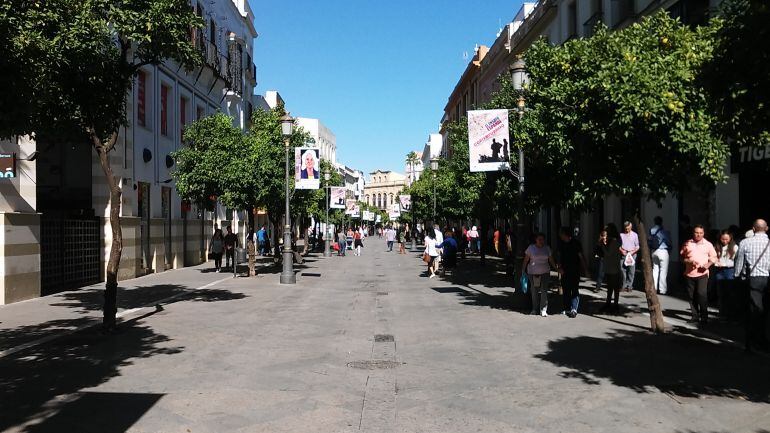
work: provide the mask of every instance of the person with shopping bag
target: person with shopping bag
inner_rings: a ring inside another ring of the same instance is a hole
[[[632,291],[635,277],[637,254],[640,248],[639,239],[637,233],[633,231],[633,225],[629,220],[624,223],[624,231],[620,234],[621,244],[619,250],[622,256],[621,261],[621,266],[623,281],[623,291]]]

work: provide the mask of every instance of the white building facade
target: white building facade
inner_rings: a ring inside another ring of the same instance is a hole
[[[190,37],[205,59],[201,67],[188,71],[169,61],[157,66],[143,66],[135,80],[126,104],[129,126],[121,128],[115,151],[110,154],[110,162],[122,189],[121,217],[124,245],[118,278],[122,280],[153,272],[197,264],[206,259],[206,245],[214,222],[224,226],[232,224],[243,234],[245,214],[219,207],[213,212],[198,209],[178,198],[171,174],[176,166],[171,153],[183,146],[182,137],[186,125],[199,118],[221,111],[233,117],[235,126],[246,129],[253,107],[253,90],[256,85],[256,68],[253,62],[254,14],[246,0],[215,0],[204,2],[191,1],[191,6],[205,22],[205,26]],[[65,289],[103,281],[112,240],[109,222],[109,189],[95,153],[87,146],[55,143],[51,146],[20,138],[12,143],[0,142],[0,151],[26,155],[38,152],[36,159],[17,165],[22,174],[0,204],[0,223],[4,223],[6,236],[0,243],[7,246],[17,242],[25,264],[22,268],[4,259],[3,285],[0,289],[0,304],[23,300]]]
[[[302,128],[311,135],[315,142],[313,146],[320,148],[320,157],[334,164],[336,164],[336,135],[318,119],[301,117],[296,118],[297,125]]]

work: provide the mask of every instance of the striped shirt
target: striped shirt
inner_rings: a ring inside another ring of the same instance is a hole
[[[770,248],[762,254],[768,245],[769,240],[766,233],[758,232],[753,237],[747,238],[740,242],[738,252],[735,258],[735,277],[742,275],[745,267],[746,271],[749,277],[765,277],[770,276]],[[750,274],[748,274],[748,268],[752,268]]]

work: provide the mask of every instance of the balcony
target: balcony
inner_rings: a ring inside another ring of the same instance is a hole
[[[207,67],[210,68],[216,77],[223,80],[229,84],[227,72],[224,61],[225,59],[219,52],[217,46],[205,37],[204,29],[196,29],[193,39],[193,43],[200,53],[203,59],[203,67]]]

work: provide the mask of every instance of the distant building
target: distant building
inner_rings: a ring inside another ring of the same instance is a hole
[[[344,185],[347,189],[347,198],[354,199],[361,201],[364,192],[365,180],[363,172],[349,167],[343,164],[336,163],[337,171],[343,176]]]
[[[430,167],[430,161],[434,158],[449,157],[447,150],[444,146],[444,141],[442,135],[438,133],[429,134],[428,141],[425,143],[421,157],[421,161],[424,167],[426,168]]]
[[[382,210],[386,210],[388,206],[398,202],[398,195],[402,192],[406,185],[406,176],[402,174],[386,170],[378,170],[370,173],[370,177],[364,188],[364,196],[362,201],[367,204]]]
[[[299,117],[296,120],[297,126],[301,127],[312,136],[315,141],[314,146],[320,148],[320,157],[336,165],[336,135],[318,119]]]

